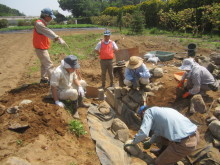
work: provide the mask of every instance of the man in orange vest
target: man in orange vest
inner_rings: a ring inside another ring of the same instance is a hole
[[[56,34],[50,29],[47,26],[48,23],[54,18],[56,18],[53,13],[53,12],[50,8],[46,8],[41,11],[40,19],[37,20],[34,25],[33,38],[33,45],[35,49],[35,51],[41,63],[41,78],[40,83],[48,83],[53,67],[53,63],[52,63],[49,55],[48,50],[50,46],[50,41],[49,39],[56,41],[57,41],[61,44],[66,44],[65,41]]]
[[[114,56],[114,51],[117,51],[118,49],[118,47],[114,41],[110,40],[111,31],[107,30],[104,33],[104,40],[100,41],[97,45],[95,49],[96,52],[99,56],[100,60],[101,70],[102,88],[105,88],[106,75],[107,69],[110,79],[110,86],[112,87],[114,85],[113,82],[113,64],[112,64]]]

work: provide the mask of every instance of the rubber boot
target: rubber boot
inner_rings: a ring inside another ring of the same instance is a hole
[[[150,152],[154,154],[156,154],[154,155],[158,157],[158,156],[168,147],[164,145],[159,149],[151,149]]]
[[[78,107],[90,108],[89,107],[89,105],[88,105],[83,102],[83,97],[80,95],[79,94],[78,101]]]
[[[146,84],[141,84],[140,82],[140,88],[138,89],[145,91],[146,89]]]
[[[80,117],[78,113],[78,109],[77,111],[78,105],[78,100],[74,100],[73,102],[72,100],[72,111],[73,109],[72,113],[73,117],[77,119],[81,118]]]

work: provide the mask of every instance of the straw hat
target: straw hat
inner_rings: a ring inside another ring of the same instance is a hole
[[[143,64],[143,59],[137,56],[131,56],[128,62],[125,63],[127,64],[125,64],[127,68],[131,69],[135,69],[139,67]]]

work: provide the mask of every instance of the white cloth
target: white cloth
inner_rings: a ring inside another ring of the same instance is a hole
[[[60,107],[64,108],[65,107],[64,103],[63,103],[60,101],[55,101],[55,104],[59,106]]]
[[[65,45],[66,43],[62,38],[58,38],[58,42],[62,45]]]
[[[82,96],[83,98],[85,96],[85,92],[82,86],[79,86],[78,90],[78,94]]]

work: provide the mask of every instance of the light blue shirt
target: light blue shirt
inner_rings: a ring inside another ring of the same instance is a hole
[[[141,66],[135,69],[131,69],[127,68],[125,69],[125,73],[124,75],[126,80],[132,81],[136,81],[140,79],[141,77],[144,78],[150,78],[151,76],[151,75],[148,69],[145,64],[142,64]]]
[[[197,126],[191,122],[188,118],[183,115],[176,110],[171,108],[161,107],[151,107],[145,111],[143,119],[142,124],[138,133],[136,134],[134,138],[133,143],[136,144],[142,141],[149,136],[149,135],[150,130],[152,130],[156,136],[161,136],[169,140],[169,141],[180,142],[180,140],[195,133],[197,129]]]

